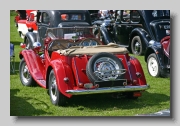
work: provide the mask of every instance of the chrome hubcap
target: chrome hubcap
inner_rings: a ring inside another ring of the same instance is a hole
[[[117,71],[120,69],[118,65],[115,61],[110,58],[106,57],[101,57],[103,58],[99,58],[95,63],[94,66],[94,70],[97,77],[103,80],[113,80],[111,79],[115,80],[118,76],[118,75],[120,72],[121,71]]]
[[[158,73],[158,64],[155,58],[153,57],[152,56],[149,60],[148,65],[148,69],[150,73],[152,76],[156,76]]]
[[[24,65],[23,73],[21,74],[23,74],[22,78],[23,76],[23,80],[26,84],[28,82],[31,76],[29,71],[27,65]]]
[[[135,53],[139,53],[140,52],[140,48],[141,46],[139,42],[136,42],[135,45]]]
[[[51,87],[50,88],[51,92],[51,96],[54,102],[57,98],[57,86],[55,77],[53,76],[52,80],[51,81]]]

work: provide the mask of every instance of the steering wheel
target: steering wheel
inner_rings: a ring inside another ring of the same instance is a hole
[[[87,38],[83,40],[79,43],[79,46],[93,46],[102,45],[97,39],[93,38]]]

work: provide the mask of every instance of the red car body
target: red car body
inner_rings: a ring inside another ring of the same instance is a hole
[[[18,30],[20,37],[24,39],[25,34],[27,33],[29,29],[33,29],[33,32],[37,32],[37,28],[36,19],[37,11],[35,10],[26,10],[27,14],[27,19],[25,20],[18,20],[18,25],[17,23],[18,27]]]
[[[165,55],[169,58],[170,58],[170,36],[168,36],[164,37],[161,41],[161,42],[163,49]]]
[[[51,100],[52,104],[57,105],[65,105],[65,98],[70,98],[74,95],[96,94],[101,93],[118,93],[123,94],[132,98],[136,98],[140,97],[142,92],[149,88],[147,84],[143,70],[140,63],[136,58],[129,56],[126,48],[120,47],[116,44],[102,45],[102,42],[100,41],[91,34],[84,34],[80,38],[79,34],[85,31],[80,28],[82,31],[78,33],[77,37],[68,37],[74,34],[67,34],[68,38],[60,36],[60,32],[66,28],[48,28],[46,35],[48,36],[44,40],[44,48],[42,52],[40,50],[41,48],[40,43],[33,44],[34,48],[32,49],[25,49],[20,52],[20,58],[21,60],[19,69],[20,73],[20,79],[23,85],[27,86],[31,86],[34,81],[39,85],[44,88],[49,89],[49,93]],[[67,28],[71,30],[78,31],[79,27],[75,28]],[[29,73],[28,78],[24,77],[26,72]],[[85,29],[92,32],[92,29],[84,28]]]
[[[18,21],[21,20],[20,17],[20,15],[16,15],[14,18],[15,26],[18,27]],[[28,18],[31,12],[36,10],[26,10],[26,17]]]
[[[30,15],[31,13],[32,12],[37,10],[26,10],[27,19]]]

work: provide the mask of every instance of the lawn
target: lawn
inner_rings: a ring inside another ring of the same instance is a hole
[[[170,78],[154,78],[149,75],[147,70],[146,63],[143,56],[135,56],[140,61],[144,71],[147,83],[150,85],[150,89],[144,92],[141,97],[136,100],[132,100],[123,98],[115,99],[110,96],[111,95],[106,94],[102,94],[86,96],[77,96],[73,97],[68,101],[68,105],[64,107],[55,106],[51,104],[49,95],[47,94],[47,90],[38,86],[32,87],[26,87],[21,84],[19,77],[19,63],[20,61],[18,56],[21,49],[19,45],[24,41],[20,37],[14,24],[14,18],[15,14],[10,12],[10,42],[15,45],[15,52],[16,70],[14,74],[10,73],[10,116],[133,116],[137,114],[141,114],[152,113],[162,110],[166,109],[170,109]]]

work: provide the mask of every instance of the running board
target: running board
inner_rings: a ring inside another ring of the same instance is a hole
[[[46,82],[47,81],[38,79],[36,82],[41,86],[45,88],[46,88]]]

